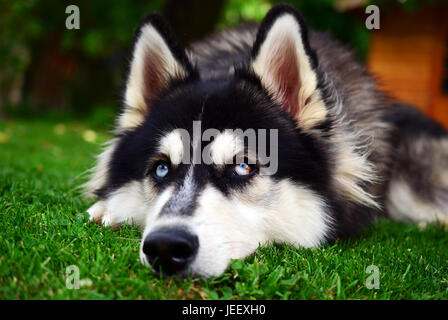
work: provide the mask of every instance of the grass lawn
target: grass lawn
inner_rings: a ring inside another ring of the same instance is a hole
[[[91,203],[81,199],[75,187],[86,180],[81,174],[93,164],[94,156],[108,136],[104,130],[88,121],[81,122],[29,119],[0,121],[0,299],[448,299],[448,234],[442,226],[432,226],[422,230],[414,226],[384,221],[379,222],[369,229],[362,238],[343,241],[317,249],[296,249],[284,246],[265,247],[244,261],[235,260],[222,276],[208,280],[192,279],[182,280],[156,277],[140,264],[138,255],[140,234],[136,228],[124,227],[118,231],[87,224],[88,216],[85,211]],[[66,288],[66,268],[71,265],[79,266],[81,285],[80,290]],[[380,273],[380,289],[367,289],[366,283],[368,265],[377,265]]]

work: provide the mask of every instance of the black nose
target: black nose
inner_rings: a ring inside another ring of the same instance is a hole
[[[172,229],[168,230],[163,230],[152,232],[144,239],[143,250],[148,261],[154,268],[157,272],[161,268],[164,273],[169,275],[183,271],[186,269],[193,259],[197,251],[199,245],[197,236],[193,235],[186,231],[181,229]]]

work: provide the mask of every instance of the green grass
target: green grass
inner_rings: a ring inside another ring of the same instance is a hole
[[[75,187],[86,180],[81,174],[93,164],[93,156],[100,150],[99,143],[107,139],[107,133],[100,131],[89,131],[90,122],[70,122],[58,123],[53,120],[21,120],[0,121],[0,299],[448,299],[448,234],[442,226],[432,226],[422,230],[414,226],[382,221],[367,230],[363,238],[337,242],[319,249],[295,249],[284,246],[265,247],[244,261],[235,260],[222,276],[208,280],[190,279],[157,278],[140,264],[138,256],[140,234],[136,228],[125,227],[115,232],[104,227],[87,224],[88,217],[84,210],[91,204],[81,199]],[[66,288],[66,268],[70,265],[77,265],[80,271],[81,287],[78,291]],[[370,290],[365,286],[368,265],[377,265],[380,271],[380,288]]]

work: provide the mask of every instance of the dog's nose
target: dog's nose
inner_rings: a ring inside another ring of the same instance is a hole
[[[169,275],[177,273],[185,270],[194,258],[196,254],[199,244],[197,236],[193,235],[185,230],[179,229],[175,229],[173,230],[167,230],[155,231],[149,234],[145,239],[143,245],[143,251],[145,254],[148,261],[154,268],[157,272],[161,268],[164,273]]]

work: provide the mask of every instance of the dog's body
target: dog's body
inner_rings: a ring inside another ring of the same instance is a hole
[[[204,276],[217,275],[223,272],[232,258],[242,258],[254,252],[259,245],[271,242],[288,243],[300,247],[314,247],[337,238],[356,234],[376,216],[388,216],[401,220],[416,222],[448,221],[448,134],[443,128],[412,108],[390,103],[349,51],[327,35],[308,31],[300,15],[291,6],[279,5],[270,11],[259,28],[247,27],[221,33],[194,45],[188,53],[180,48],[168,26],[158,16],[148,15],[137,31],[125,96],[125,110],[118,120],[116,136],[100,156],[87,189],[100,199],[89,211],[92,219],[111,226],[131,221],[143,228],[141,259],[146,264],[152,264],[169,274],[197,273]],[[245,140],[225,129],[252,129],[276,130],[279,139],[275,144],[271,135],[267,143],[279,155],[274,174],[262,175],[261,155],[248,149]],[[178,129],[183,129],[194,136],[195,121],[201,121],[200,133],[215,128],[213,138],[201,143],[194,140],[186,144]],[[185,163],[186,155],[202,154],[208,148],[212,163]],[[230,164],[240,154],[247,160]]]

